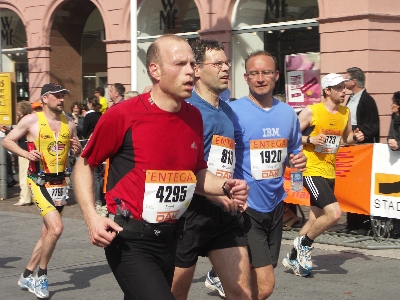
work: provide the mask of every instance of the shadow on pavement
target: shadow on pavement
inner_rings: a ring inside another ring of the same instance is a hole
[[[7,264],[13,262],[17,261],[22,260],[22,257],[7,257],[3,258],[0,258],[0,268],[4,269],[8,269],[17,268],[13,266],[7,266]]]
[[[64,270],[63,272],[72,274],[69,281],[53,282],[48,283],[51,286],[50,297],[57,293],[88,288],[91,286],[90,281],[95,278],[111,273],[111,271],[108,264],[104,264],[102,265],[84,267],[80,267],[69,269]],[[73,285],[73,286],[61,288],[57,290],[56,287],[59,286],[64,286],[66,285]]]
[[[367,256],[362,253],[356,251],[351,253],[341,251],[336,254],[318,255],[312,255],[313,265],[313,269],[310,277],[312,278],[312,274],[320,273],[321,274],[348,274],[348,270],[344,269],[342,266],[346,261],[359,258],[366,260],[373,260]]]

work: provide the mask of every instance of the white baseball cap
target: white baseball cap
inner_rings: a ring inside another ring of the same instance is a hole
[[[321,88],[324,89],[328,87],[336,86],[337,85],[345,81],[347,81],[347,79],[345,79],[339,74],[334,73],[330,73],[328,74],[322,78],[321,83]]]

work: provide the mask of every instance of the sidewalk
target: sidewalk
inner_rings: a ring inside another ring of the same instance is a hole
[[[285,238],[282,242],[279,262],[275,271],[276,277],[276,287],[271,299],[380,299],[397,299],[400,292],[398,281],[398,270],[400,266],[400,249],[368,250],[316,243],[312,256],[314,269],[309,277],[303,278],[295,276],[286,270],[280,262],[292,246],[293,241],[290,235],[296,232],[284,232]],[[82,218],[79,207],[71,195],[63,217],[64,230],[48,267],[50,296],[52,300],[60,300],[81,299],[86,300],[113,299],[123,299],[123,295],[110,270],[104,256],[104,250],[90,244],[86,225]],[[19,276],[25,267],[34,245],[39,238],[42,220],[35,206],[13,206],[18,200],[19,187],[8,188],[9,198],[0,202],[0,228],[1,244],[0,266],[1,272],[0,279],[1,299],[13,300],[36,299],[35,295],[19,289],[17,282]],[[212,268],[207,258],[199,258],[188,300],[220,299],[216,292],[212,292],[204,287],[205,274]]]

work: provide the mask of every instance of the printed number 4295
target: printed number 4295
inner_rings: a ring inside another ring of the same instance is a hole
[[[187,186],[159,186],[159,187],[156,194],[156,198],[158,198],[160,203],[165,202],[179,202],[177,201],[183,202],[186,198],[187,190]]]

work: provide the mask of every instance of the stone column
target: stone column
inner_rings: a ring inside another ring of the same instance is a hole
[[[344,74],[349,67],[360,67],[366,74],[366,89],[374,98],[377,104],[381,121],[381,141],[385,143],[390,121],[390,102],[392,93],[399,90],[400,74],[400,52],[397,41],[400,40],[400,7],[397,2],[388,0],[376,1],[318,0],[319,8],[319,27],[321,38],[321,76],[332,72]]]

